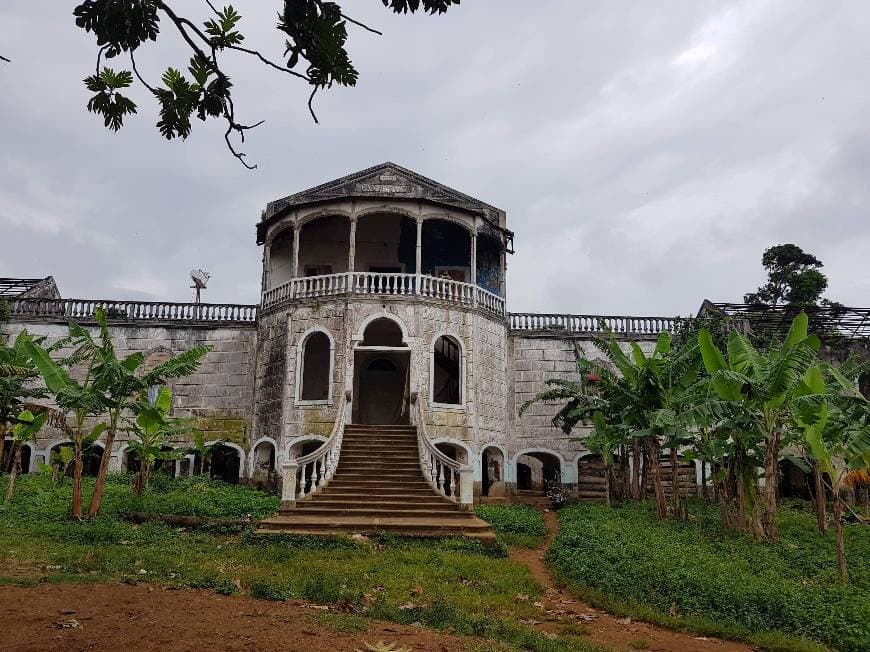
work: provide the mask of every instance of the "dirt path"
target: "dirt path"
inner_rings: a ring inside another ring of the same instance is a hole
[[[743,644],[679,633],[628,618],[617,618],[573,598],[568,592],[557,587],[543,559],[549,544],[558,531],[559,524],[555,513],[547,510],[544,514],[548,532],[544,545],[540,549],[510,548],[510,558],[527,566],[534,577],[545,588],[544,597],[541,603],[541,621],[527,623],[545,631],[557,633],[570,624],[580,625],[588,631],[587,640],[618,650],[644,649],[658,651],[701,652],[747,652],[753,648]]]
[[[0,650],[7,652],[42,652],[47,650],[116,652],[120,650],[201,652],[205,650],[274,652],[281,651],[353,651],[381,641],[414,651],[457,652],[466,650],[475,643],[486,650],[486,641],[379,621],[358,620],[367,628],[364,632],[341,633],[328,624],[329,613],[297,603],[277,603],[237,596],[225,597],[205,591],[177,590],[150,585],[100,584],[94,585],[45,584],[32,588],[0,586]]]

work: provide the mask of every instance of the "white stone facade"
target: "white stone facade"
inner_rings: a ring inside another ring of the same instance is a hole
[[[189,323],[151,311],[147,326],[132,317],[111,320],[111,331],[120,355],[138,351],[166,356],[202,343],[213,346],[197,373],[173,384],[175,415],[193,417],[209,441],[226,441],[238,454],[239,475],[243,478],[278,469],[282,461],[326,440],[334,428],[339,404],[348,400],[347,415],[360,416],[366,397],[377,372],[395,380],[395,391],[405,392],[395,418],[407,420],[412,404],[420,406],[430,437],[448,453],[473,467],[477,492],[510,493],[517,483],[518,462],[539,478],[557,461],[562,482],[570,486],[577,481],[577,462],[585,449],[552,426],[555,405],[536,404],[519,417],[520,406],[546,388],[547,378],[576,378],[576,350],[595,357],[589,336],[545,322],[521,323],[505,312],[505,271],[513,240],[503,211],[388,163],[269,204],[257,229],[263,252],[262,300],[255,321],[222,317],[213,324],[199,318]],[[67,332],[59,312],[24,306],[4,329],[12,337],[23,329],[55,340]],[[366,342],[367,327],[385,319],[401,332],[400,342],[383,346]],[[47,430],[33,448],[32,468],[63,438]],[[121,469],[126,442],[121,435],[113,452],[113,468]],[[316,357],[318,368],[306,376],[305,369]]]

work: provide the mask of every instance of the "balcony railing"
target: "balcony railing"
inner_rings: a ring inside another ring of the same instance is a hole
[[[230,325],[247,324],[253,325],[256,321],[258,306],[254,305],[126,301],[87,299],[52,299],[20,298],[8,300],[11,318],[23,320],[35,319],[62,322],[75,321],[84,323],[93,322],[97,307],[102,307],[105,311],[107,321],[122,322],[161,322],[204,324],[226,324]]]
[[[656,336],[663,331],[674,332],[682,319],[677,317],[642,317],[554,314],[524,313],[509,313],[509,330],[543,333],[549,332],[603,334],[609,330],[620,336],[631,337]]]
[[[291,300],[352,295],[361,296],[376,295],[417,297],[442,301],[480,309],[502,317],[506,314],[504,299],[476,285],[432,276],[401,273],[350,272],[338,274],[295,278],[263,293],[263,309],[275,307]]]

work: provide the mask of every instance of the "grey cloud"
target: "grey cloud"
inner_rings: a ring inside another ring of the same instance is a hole
[[[261,169],[249,174],[224,151],[218,126],[197,124],[188,142],[164,142],[154,128],[154,106],[144,94],[137,95],[143,112],[118,134],[110,134],[84,108],[87,96],[79,81],[93,68],[94,44],[55,3],[10,0],[0,8],[0,47],[15,60],[0,69],[5,94],[0,99],[0,139],[0,275],[54,274],[66,296],[188,299],[187,269],[196,266],[212,271],[208,300],[257,302],[260,258],[252,230],[266,201],[389,159],[506,209],[519,252],[509,262],[510,309],[592,313],[687,314],[704,298],[737,299],[761,282],[760,251],[775,242],[796,241],[823,259],[831,279],[830,297],[852,304],[870,304],[870,281],[863,269],[870,247],[868,167],[870,138],[865,125],[870,93],[864,81],[869,48],[870,7],[859,0],[839,3],[756,0],[740,2],[609,2],[477,0],[438,18],[391,16],[376,2],[354,3],[354,15],[386,31],[382,38],[353,30],[350,50],[362,74],[357,88],[326,91],[316,103],[321,125],[311,123],[305,107],[306,89],[281,75],[242,61],[231,64],[243,118],[268,122],[250,136],[245,150]],[[273,2],[240,4],[248,37],[279,55],[282,44],[273,26]],[[162,54],[142,52],[140,63],[153,77],[184,48],[167,33]]]

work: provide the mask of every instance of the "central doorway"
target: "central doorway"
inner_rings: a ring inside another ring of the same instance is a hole
[[[408,425],[410,421],[409,381],[410,361],[410,350],[374,350],[356,349],[355,354],[354,400],[352,417],[354,423],[376,425]]]

